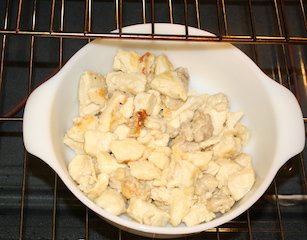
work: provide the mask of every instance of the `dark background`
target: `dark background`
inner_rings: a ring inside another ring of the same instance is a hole
[[[302,1],[226,0],[211,1],[193,0],[126,0],[120,1],[102,0],[83,1],[79,0],[53,1],[42,0],[34,1],[0,0],[0,157],[0,239],[130,239],[146,239],[119,230],[103,221],[80,203],[66,188],[53,171],[39,159],[27,153],[24,149],[22,135],[22,121],[23,109],[6,119],[5,114],[29,94],[32,90],[56,71],[77,51],[90,40],[81,34],[85,32],[100,34],[107,34],[118,27],[147,22],[170,22],[198,27],[216,34],[223,41],[232,35],[232,42],[256,62],[263,71],[273,79],[290,89],[297,97],[303,110],[306,125],[307,101],[307,75],[306,71],[307,61],[306,4]],[[215,229],[182,239],[271,239],[307,239],[307,203],[286,207],[275,201],[271,202],[262,197],[254,206],[236,219]],[[306,163],[306,147],[303,153],[294,157],[282,168],[265,195],[278,194],[307,194]],[[89,15],[91,24],[87,24],[87,5],[91,10]],[[236,35],[241,41],[245,37],[250,42],[235,41]]]

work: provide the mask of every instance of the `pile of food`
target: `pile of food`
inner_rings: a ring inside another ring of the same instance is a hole
[[[166,56],[147,53],[141,56],[135,52],[120,50],[114,58],[113,70],[104,76],[94,72],[84,72],[80,79],[78,96],[80,105],[79,116],[74,119],[72,127],[68,129],[64,137],[64,142],[77,153],[68,166],[69,173],[80,189],[99,206],[107,211],[116,215],[126,214],[131,218],[140,223],[153,226],[178,225],[182,223],[191,226],[214,219],[217,214],[226,212],[252,188],[255,178],[251,156],[241,151],[242,147],[249,139],[249,130],[239,122],[243,116],[243,112],[230,112],[227,96],[222,93],[212,95],[196,93],[188,89],[189,75],[187,69],[181,67],[175,68]]]

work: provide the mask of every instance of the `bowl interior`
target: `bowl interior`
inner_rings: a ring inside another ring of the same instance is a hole
[[[256,182],[252,190],[227,213],[220,218],[226,216],[230,217],[236,211],[242,212],[247,209],[240,209],[242,205],[246,205],[255,192],[259,191],[263,186],[264,181],[269,172],[274,160],[276,135],[275,126],[275,119],[270,101],[271,97],[263,84],[264,76],[244,54],[230,44],[218,43],[190,43],[145,41],[147,42],[116,40],[95,40],[83,48],[67,63],[56,77],[59,83],[52,111],[52,123],[51,129],[56,159],[66,175],[67,179],[70,179],[67,170],[67,166],[74,153],[63,144],[63,136],[72,123],[72,118],[78,116],[78,102],[77,98],[79,79],[83,71],[94,71],[105,74],[111,70],[113,58],[118,49],[129,49],[134,50],[141,54],[147,51],[157,54],[163,53],[167,55],[175,67],[183,66],[188,68],[191,80],[190,87],[200,93],[202,92],[212,94],[219,92],[225,93],[229,98],[232,111],[243,111],[245,115],[242,121],[251,131],[251,139],[244,150],[252,155],[255,169],[257,175]],[[65,182],[71,188],[75,188],[75,184],[71,181]],[[220,220],[216,219],[214,223],[218,224]]]

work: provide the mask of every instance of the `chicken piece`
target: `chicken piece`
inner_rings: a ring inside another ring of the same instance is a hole
[[[161,170],[152,163],[146,160],[141,160],[133,162],[128,163],[128,164],[130,168],[131,175],[140,180],[149,180],[158,179],[160,178],[162,173]]]
[[[204,107],[207,109],[214,109],[214,110],[219,112],[223,111],[227,111],[229,107],[229,104],[228,99],[226,95],[222,93],[218,93],[213,95],[212,95],[208,97],[207,101],[205,102]]]
[[[141,56],[139,60],[139,66],[138,68],[139,72],[140,72],[146,75],[152,74],[154,70],[155,58],[156,57],[152,54],[148,52],[147,52]]]
[[[144,224],[152,226],[164,226],[168,223],[169,219],[169,214],[161,210],[151,203],[139,198],[134,198],[130,200],[129,205],[127,209],[127,214],[132,218],[138,222]]]
[[[160,55],[155,58],[154,74],[157,75],[158,75],[165,72],[169,71],[173,71],[174,69],[173,65],[172,64],[169,60],[165,55]]]
[[[68,129],[66,133],[68,137],[75,141],[84,143],[84,133],[88,130],[96,129],[97,123],[98,125],[98,120],[96,116],[92,115],[88,115],[83,118],[78,118],[74,119],[73,124],[73,126],[69,129]]]
[[[240,139],[242,145],[246,144],[249,141],[250,137],[250,132],[247,127],[240,123],[237,123],[234,129],[233,135]]]
[[[109,72],[106,77],[106,81],[108,88],[108,93],[112,93],[117,90],[127,93],[134,94],[134,95],[141,92],[144,92],[146,88],[146,84],[147,82],[146,77],[144,74],[136,72],[127,73],[121,72]]]
[[[186,141],[184,136],[180,135],[179,134],[176,138],[171,141],[170,146],[172,147],[176,145],[182,152],[190,152],[201,151],[201,148],[199,143]]]
[[[236,201],[240,200],[243,196],[245,196],[247,192],[249,192],[253,185],[255,181],[255,174],[252,168],[245,168],[241,170],[232,174],[228,177],[228,188],[234,200]]]
[[[187,110],[183,112],[179,114],[181,115],[179,115],[174,119],[179,118],[179,123],[180,123],[179,127],[183,126],[181,125],[187,122],[189,122],[193,119],[194,115],[194,110],[190,109]],[[168,122],[170,123],[173,121]]]
[[[92,156],[97,156],[97,153],[101,151],[105,152],[109,152],[110,150],[110,146],[111,142],[117,139],[117,135],[114,134],[109,132],[102,132],[98,130],[89,130],[85,132],[84,137],[84,148],[86,153]]]
[[[107,190],[103,191],[99,197],[95,199],[95,203],[100,207],[109,212],[115,215],[119,215],[125,212],[126,210],[126,205],[125,201],[123,197],[120,193],[113,189],[108,188]]]
[[[126,138],[128,139],[118,140],[112,141],[110,145],[110,149],[119,163],[125,163],[135,161],[142,157],[143,154],[145,149],[145,146],[139,143],[136,139],[132,138]]]
[[[104,107],[105,109],[105,104],[101,105],[101,106],[94,103],[90,103],[87,105],[82,107],[82,109],[80,111],[80,116],[94,115],[98,115],[99,113],[99,112],[103,111]]]
[[[137,197],[146,200],[148,200],[150,194],[150,190],[148,185],[144,182],[142,182],[131,176],[127,176],[122,180],[121,187],[121,192],[123,196],[127,199],[132,199],[130,198]]]
[[[222,158],[217,160],[216,159],[216,163],[221,166],[220,167],[218,172],[216,175],[217,180],[219,181],[220,185],[225,186],[227,186],[227,182],[229,178],[229,176],[240,171],[242,168],[241,166],[231,159]]]
[[[191,126],[192,128],[192,132],[194,141],[199,142],[209,139],[212,135],[214,130],[210,115],[208,114],[204,114],[199,111],[196,111],[193,118]]]
[[[142,128],[140,131],[138,136],[137,137],[137,141],[142,144],[148,145],[152,140],[153,142],[153,137],[150,133],[150,130],[146,129],[147,128]]]
[[[193,226],[194,226],[203,222],[208,222],[215,218],[215,214],[207,209],[206,205],[202,203],[196,203],[196,204],[192,206],[187,214],[182,220],[188,227]]]
[[[106,87],[105,88],[101,88],[95,87],[97,88],[93,88],[89,89],[88,94],[88,96],[91,102],[100,106],[100,108],[103,108],[105,104],[108,97],[108,95]]]
[[[229,129],[233,129],[235,126],[240,120],[243,117],[244,113],[242,112],[229,112],[227,113],[226,128]]]
[[[155,107],[155,106],[158,102],[156,95],[154,93],[142,92],[136,95],[134,99],[134,105],[135,111],[145,110],[148,115],[150,115],[152,114]]]
[[[191,122],[186,122],[182,124],[180,130],[179,135],[183,137],[186,141],[191,142],[194,140],[193,130],[192,129],[193,127]]]
[[[189,187],[194,185],[196,179],[198,174],[199,174],[199,169],[191,163],[187,161],[183,160],[175,162],[173,160],[170,164],[170,168],[171,170],[169,174],[169,177],[167,185],[169,187]]]
[[[118,125],[114,131],[113,133],[116,135],[119,140],[123,140],[127,138],[128,138],[129,135],[131,130],[127,125],[123,124],[119,125]]]
[[[129,51],[119,50],[117,54],[115,55],[113,63],[113,70],[117,71],[121,71],[127,73],[131,73],[138,72],[140,67],[140,57],[137,53],[133,51]]]
[[[144,151],[143,156],[138,160],[148,160],[148,159],[151,154],[151,153],[156,149],[152,147],[147,145]]]
[[[170,139],[170,137],[167,133],[163,133],[157,130],[142,129],[140,132],[140,134],[137,139],[137,141],[148,146],[152,148],[163,147],[167,147]]]
[[[216,189],[217,188],[219,183],[217,179],[212,175],[208,174],[203,174],[202,177],[201,177],[196,180],[195,189],[195,194],[200,196],[200,195],[208,193],[213,193]]]
[[[233,198],[232,198],[228,195],[226,195],[220,192],[215,192],[211,198],[207,200],[207,206],[208,210],[215,213],[219,212],[224,213],[230,210],[232,206],[233,206],[235,202]]]
[[[160,113],[162,109],[161,96],[159,92],[155,90],[151,89],[146,92],[153,95],[154,95],[156,100],[155,103],[155,104],[152,109],[151,116],[156,116]]]
[[[179,132],[179,128],[185,123],[189,122],[193,119],[194,115],[194,113],[203,103],[203,101],[208,97],[205,95],[201,95],[197,96],[189,96],[188,98],[182,106],[176,110],[172,112],[171,113],[169,117],[167,119],[167,131],[171,136],[172,137],[176,137],[176,134],[180,133]],[[182,129],[184,129],[183,126]]]
[[[152,145],[155,147],[157,146],[160,147],[167,147],[170,139],[170,136],[166,133],[162,133],[159,131],[152,131],[154,138],[154,139],[151,144]]]
[[[186,100],[187,98],[187,87],[188,89],[187,82],[183,79],[181,79],[177,73],[178,72],[172,71],[167,71],[155,76],[151,82],[150,83],[151,88],[158,91],[160,93],[173,98],[178,99]]]
[[[198,109],[200,108],[204,101],[206,101],[207,97],[208,96],[204,94],[202,95],[195,95],[189,96],[181,107],[174,111],[172,111],[170,119],[173,119],[180,115],[184,112],[188,111],[192,111],[193,113]],[[183,117],[179,117],[182,119],[183,119]],[[193,118],[189,119],[192,120],[192,119]]]
[[[241,150],[241,142],[239,138],[234,137],[230,135],[226,135],[224,134],[221,139],[218,143],[214,145],[212,149],[214,153],[214,156],[219,157],[226,158],[234,156],[238,154]]]
[[[103,132],[108,132],[111,130],[113,122],[114,122],[114,117],[115,113],[118,113],[119,111],[120,106],[126,102],[127,98],[123,93],[119,92],[115,92],[111,95],[113,96],[107,101],[107,105],[106,107],[100,115],[99,118],[99,124],[98,129]]]
[[[162,115],[161,113],[162,117],[164,117],[166,119],[171,119],[172,113],[171,109],[168,108],[164,106],[163,105],[162,103]]]
[[[93,188],[97,180],[95,170],[94,163],[92,158],[86,155],[76,155],[71,161],[68,166],[68,171],[73,180],[78,184],[78,186],[82,191],[87,192],[92,188]]]
[[[155,187],[151,189],[150,196],[153,200],[160,203],[160,205],[170,205],[172,203],[172,199],[171,190],[169,188],[163,187]]]
[[[151,162],[160,169],[162,170],[166,168],[169,164],[169,160],[170,161],[169,157],[165,152],[156,150],[157,151],[153,151],[148,158],[148,161]]]
[[[87,191],[85,191],[86,195],[92,200],[93,200],[100,196],[101,193],[106,190],[109,182],[109,176],[107,174],[103,173],[102,173],[97,176],[97,181],[93,187]]]
[[[188,85],[190,76],[189,78],[189,76],[188,69],[183,67],[179,67],[175,69],[175,71],[177,74],[177,75],[181,81],[183,81],[186,85],[187,87]]]
[[[180,145],[180,149],[184,152],[190,152],[201,151],[200,145],[198,143],[194,142],[185,142]]]
[[[199,144],[201,148],[201,149],[205,150],[209,149],[213,149],[211,148],[220,141],[221,136],[212,136],[212,137],[202,142],[199,143],[201,144]]]
[[[124,103],[120,106],[120,110],[119,111],[124,118],[128,119],[132,117],[133,116],[134,108],[134,97],[128,97]]]
[[[208,114],[204,114],[198,111],[196,111],[191,122],[190,121],[186,121],[181,125],[179,135],[182,135],[184,139],[190,142],[194,141],[196,142],[200,142],[210,138],[211,137],[213,132],[213,128],[210,115]]]
[[[253,168],[252,159],[250,155],[245,153],[241,153],[233,159],[234,161],[240,165],[245,168]]]
[[[96,166],[96,171],[99,173],[104,173],[109,174],[115,171],[119,168],[126,168],[126,165],[124,164],[119,164],[113,156],[106,152],[99,152],[97,153]]]
[[[176,117],[169,121],[167,121],[167,133],[170,134],[171,137],[174,138],[180,133],[180,129],[185,135],[186,140],[190,139],[192,142],[192,132],[189,125],[191,120],[192,120],[194,115],[194,111],[192,110],[186,110]],[[188,128],[186,127],[189,126]]]
[[[131,176],[130,173],[130,171],[128,167],[123,167],[125,168],[118,168],[115,170],[109,173],[109,187],[114,189],[119,192],[123,191],[122,190],[122,184],[125,178]]]
[[[192,205],[193,191],[193,187],[189,187],[189,188],[184,187],[182,188],[173,188],[171,191],[172,200],[172,204],[170,206],[170,223],[174,226],[178,226],[189,211],[189,210]]]
[[[151,152],[155,151],[162,152],[167,156],[170,156],[172,152],[172,149],[170,147],[166,146],[167,147],[162,147],[158,146],[158,147],[152,149],[153,151]]]
[[[228,113],[225,109],[225,111],[217,111],[214,109],[211,110],[205,113],[209,114],[211,121],[213,129],[212,135],[214,136],[218,136],[222,131],[225,127],[224,127],[226,123]]]
[[[130,119],[125,118],[121,112],[122,111],[117,111],[119,112],[114,112],[112,116],[110,127],[110,131],[113,132],[114,132],[116,128],[120,125],[125,124],[129,124]]]
[[[163,96],[162,101],[165,107],[172,111],[174,111],[180,108],[184,103],[185,102],[179,99],[175,99],[167,96]]]
[[[65,134],[63,139],[63,143],[65,144],[73,150],[74,150],[77,155],[84,154],[84,144],[81,142],[75,141],[67,136],[67,134]]]
[[[195,151],[193,152],[186,152],[182,154],[182,159],[186,160],[192,163],[202,171],[208,169],[209,160],[210,162],[214,153],[211,151]]]
[[[225,195],[231,196],[231,193],[227,185],[223,186],[218,186],[219,188],[219,192]]]
[[[161,175],[159,179],[155,179],[150,182],[150,184],[154,187],[166,187],[168,182],[170,171],[171,173],[171,168],[168,166],[167,168],[163,169]]]
[[[183,151],[181,149],[179,144],[175,144],[177,145],[173,145],[171,149],[172,150],[171,155],[171,162],[170,167],[173,168],[175,167],[175,163],[178,162],[182,161],[182,159]]]
[[[139,111],[134,112],[133,118],[130,119],[129,126],[130,126],[132,130],[131,132],[131,136],[135,137],[139,137],[141,135],[141,131],[144,138],[146,132],[142,131],[144,129],[145,121],[146,120],[148,116],[145,110],[143,109],[142,109]]]
[[[80,76],[78,95],[79,99],[80,107],[79,106],[80,115],[83,116],[90,114],[94,114],[98,113],[100,109],[104,107],[107,97],[107,88],[104,76],[101,75],[97,73],[91,72],[85,72]]]
[[[107,94],[106,89],[106,84],[104,76],[103,76],[98,73],[92,72],[84,72],[80,77],[78,94],[79,100],[80,105],[86,105],[93,101],[90,100],[89,91],[95,89],[95,91],[99,89],[103,91],[98,94],[102,97],[106,97]]]
[[[216,161],[211,160],[210,162],[209,160],[208,167],[205,171],[204,169],[204,173],[206,174],[209,174],[213,176],[215,176],[218,172],[220,168],[220,165],[215,162]]]
[[[166,122],[161,118],[157,116],[148,116],[145,121],[144,124],[144,125],[146,128],[160,131],[161,133],[165,133],[166,129]]]

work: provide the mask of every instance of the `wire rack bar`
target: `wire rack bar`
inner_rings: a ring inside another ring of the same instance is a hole
[[[4,62],[5,55],[6,43],[7,36],[5,35],[3,35],[2,38],[2,45],[1,56],[0,73],[0,91],[2,88],[3,78]],[[4,22],[4,29],[7,29],[8,23],[8,12],[9,8],[8,7],[9,3],[8,1],[10,0],[7,0],[6,5],[5,15]]]
[[[125,25],[123,17],[123,4],[126,0],[114,0],[114,9],[115,27],[119,29],[118,33],[108,33],[96,32],[92,30],[94,0],[84,0],[84,18],[82,18],[82,31],[68,32],[65,23],[67,17],[65,13],[67,0],[50,0],[50,15],[46,14],[49,20],[48,28],[41,30],[36,29],[38,18],[37,10],[39,2],[34,0],[31,18],[31,29],[23,29],[23,12],[26,8],[26,1],[17,0],[16,17],[13,22],[14,28],[10,28],[10,17],[12,0],[6,0],[6,5],[2,28],[0,32],[1,37],[0,76],[0,89],[2,89],[5,72],[4,69],[12,63],[5,62],[10,38],[21,37],[29,38],[29,61],[23,64],[28,67],[28,80],[27,85],[29,94],[33,87],[34,70],[37,66],[34,60],[35,51],[38,38],[51,38],[59,43],[58,60],[54,62],[60,69],[63,65],[64,39],[85,39],[89,41],[94,38],[113,39],[120,38],[130,40],[150,40],[205,42],[226,42],[238,44],[249,44],[256,63],[258,63],[258,46],[267,44],[272,45],[280,45],[281,53],[272,56],[272,60],[276,66],[272,67],[271,72],[274,80],[292,90],[300,102],[299,76],[304,70],[304,60],[301,52],[297,52],[301,62],[301,69],[296,67],[297,53],[294,45],[307,45],[307,36],[293,36],[289,34],[290,22],[286,13],[286,2],[282,0],[273,0],[269,1],[272,5],[277,28],[277,35],[257,35],[255,18],[256,14],[254,7],[255,1],[247,0],[247,20],[250,27],[250,34],[232,35],[231,30],[229,8],[229,2],[224,0],[216,0],[216,9],[218,25],[218,31],[217,36],[193,36],[188,32],[189,18],[195,17],[197,28],[201,28],[206,22],[201,17],[201,0],[181,0],[185,30],[184,35],[160,35],[155,32],[155,25],[158,13],[155,0],[140,0],[141,5],[141,22],[151,24],[151,34],[143,34],[123,33],[122,29]],[[223,234],[236,233],[244,233],[248,239],[253,240],[253,235],[256,231],[253,222],[252,210],[247,210],[244,220],[237,220],[231,221],[229,226],[223,226],[210,229],[206,232],[214,235],[214,239],[223,239]],[[25,234],[27,211],[27,189],[29,168],[28,163],[30,155],[25,151],[23,159],[19,213],[19,239],[25,239]],[[275,179],[273,185],[273,194],[277,197],[273,207],[277,214],[276,220],[278,224],[278,228],[258,228],[258,231],[265,231],[277,233],[279,239],[286,239],[287,226],[284,221],[285,217],[278,199],[278,187]],[[57,219],[59,203],[59,178],[55,172],[53,176],[52,227],[52,240],[57,239],[58,224]],[[307,179],[304,155],[300,154],[298,158],[299,171],[303,192],[307,195]],[[88,208],[84,208],[84,239],[91,239],[91,221],[92,217]],[[176,1],[166,0],[165,2],[168,9],[167,16],[170,23],[174,23],[176,19],[174,13]],[[303,20],[303,25],[307,31],[305,1],[299,0],[299,10]],[[0,117],[0,123],[7,122],[23,122],[23,117]],[[118,229],[118,239],[127,239],[124,232]],[[195,9],[195,16],[190,12],[191,6]],[[59,20],[59,28],[55,27]],[[270,220],[262,220],[264,224]],[[307,118],[303,117],[306,125]]]
[[[18,7],[18,12],[16,20],[16,31],[18,32],[20,29],[20,24],[21,12],[22,8],[23,0],[19,0]]]
[[[56,173],[54,175],[54,181],[53,198],[52,215],[52,240],[55,240],[56,238],[56,230],[57,208],[57,195],[58,187],[57,189],[58,181],[58,177]]]
[[[154,35],[155,32],[155,28],[154,26],[155,20],[155,7],[154,0],[151,0],[150,4],[151,2],[151,31]]]
[[[197,28],[199,28],[200,30],[201,26],[200,16],[199,7],[199,1],[197,0],[195,0],[195,11],[197,23]]]
[[[146,1],[144,0],[142,0],[142,23],[145,24],[147,20],[146,19]]]
[[[230,34],[228,23],[227,8],[227,4],[225,0],[217,0],[216,4],[219,32],[215,38],[202,37],[196,38],[202,41],[222,41],[236,43],[254,43],[281,44],[305,44],[307,41],[307,36],[290,36],[284,0],[272,0],[276,22],[278,27],[278,36],[269,36],[256,35],[254,17],[253,0],[247,0],[248,8],[248,12],[251,29],[251,34],[246,34],[238,36]],[[19,0],[18,3],[15,29],[7,28],[7,25],[0,29],[0,34],[11,35],[19,34],[22,35],[32,35],[39,36],[79,38],[95,38],[99,37],[104,38],[122,37],[121,32],[123,25],[123,21],[122,17],[123,11],[123,0],[115,0],[115,28],[119,29],[119,35],[115,36],[108,33],[93,31],[91,27],[92,23],[92,10],[93,0],[86,0],[84,6],[84,24],[83,31],[78,32],[64,31],[56,31],[54,28],[55,15],[56,9],[56,0],[52,0],[50,4],[50,18],[49,28],[45,31],[41,31],[21,29],[21,17],[24,3],[23,0]],[[155,23],[154,11],[155,5],[155,0],[150,0],[150,5],[146,6],[146,0],[141,0],[142,6],[142,13],[143,23],[147,23],[146,14],[146,8],[150,6],[151,12],[151,24]],[[195,13],[196,17],[196,27],[199,28],[201,27],[199,0],[194,0]],[[307,31],[307,25],[305,5],[303,0],[298,1],[298,2],[305,29]],[[170,23],[174,23],[174,13],[173,6],[174,2],[172,0],[168,0],[169,16]],[[188,0],[183,0],[184,16],[184,25],[188,27],[187,15],[188,17]],[[148,36],[135,36],[135,38],[142,39],[152,38],[153,36],[161,40],[168,40],[168,38],[154,33],[154,32]],[[65,1],[61,0],[61,18],[64,14],[64,9]],[[195,41],[197,40],[189,36],[188,40]],[[186,40],[179,37],[178,35],[178,40]],[[11,1],[7,0],[7,6]]]
[[[277,184],[275,178],[273,181],[274,191],[274,193],[276,197],[276,206],[278,218],[279,227],[280,231],[279,230],[280,235],[280,239],[283,240],[285,239],[284,234],[284,230],[282,218],[281,213],[279,201],[278,195]]]
[[[221,22],[224,24],[222,25],[224,29],[224,35],[229,35],[228,29],[227,18],[226,9],[225,0],[219,0],[219,5],[221,10],[220,11],[222,14],[222,18]]]
[[[50,22],[49,31],[52,32],[53,32],[54,21],[55,9],[55,5],[56,1],[54,0],[52,0],[51,7]]]
[[[88,240],[89,238],[89,210],[86,206],[85,209],[85,235],[84,233],[85,237],[85,240]]]
[[[19,237],[19,239],[23,239],[24,237],[24,230],[25,220],[24,222],[25,216],[25,199],[27,182],[28,170],[28,165],[29,153],[25,152],[24,164],[23,171],[21,196],[20,213]],[[30,92],[31,86],[32,86],[33,68],[34,44],[35,42],[35,37],[31,35],[30,50],[29,68],[28,79],[28,95]],[[36,12],[37,0],[34,0],[31,29],[33,30],[35,29],[36,21]]]
[[[173,7],[172,0],[170,0],[168,1],[169,13],[169,19],[171,24],[175,23],[174,22],[173,13]]]
[[[304,162],[304,157],[302,153],[299,155],[300,159],[300,166],[301,174],[303,181],[303,189],[305,194],[307,194],[307,181],[306,166]]]
[[[152,34],[144,34],[122,33],[120,28],[118,33],[104,33],[106,34],[98,33],[84,33],[60,32],[52,31],[54,32],[44,31],[21,31],[17,32],[13,30],[0,30],[0,35],[15,36],[22,36],[20,35],[29,36],[46,37],[59,38],[61,37],[66,38],[89,39],[94,39],[98,38],[109,39],[120,38],[130,40],[128,39],[137,40],[152,40],[153,38],[157,40],[170,41],[212,42],[222,42],[242,44],[300,44],[304,45],[307,44],[307,37],[289,37],[289,38],[274,36],[269,37],[267,36],[257,36],[254,38],[250,36],[227,35],[223,36],[195,36],[189,34],[187,38],[186,35],[182,35]],[[154,27],[154,24],[151,25]]]
[[[254,16],[252,4],[252,0],[248,0],[248,9],[249,17],[251,28],[251,38],[255,41],[256,41],[255,26],[254,20]]]
[[[189,35],[188,30],[188,13],[187,0],[184,0],[184,17],[185,33],[185,38],[187,39]]]
[[[300,8],[304,22],[305,31],[306,29],[307,31],[307,20],[306,13],[304,5],[304,0],[300,0]]]

